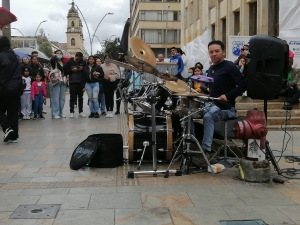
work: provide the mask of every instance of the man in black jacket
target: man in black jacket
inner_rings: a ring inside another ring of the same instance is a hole
[[[77,101],[77,95],[78,97],[78,104],[79,116],[82,117],[87,117],[83,113],[83,94],[85,90],[85,83],[83,69],[86,65],[86,63],[83,59],[83,55],[81,52],[77,52],[74,58],[72,58],[67,62],[66,67],[66,74],[69,74],[69,82],[70,102],[70,118],[74,118],[74,106]]]
[[[23,89],[22,81],[21,66],[14,52],[10,48],[10,43],[8,37],[2,37],[0,40],[0,122],[2,129],[5,134],[3,140],[5,142],[17,142],[18,136],[18,112],[20,101],[20,96],[22,95]]]

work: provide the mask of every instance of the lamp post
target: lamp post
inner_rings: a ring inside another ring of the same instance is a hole
[[[11,42],[11,28],[10,30],[11,25],[10,24],[5,27],[8,29],[3,29],[3,34],[1,35],[8,37]],[[2,7],[3,7],[9,11],[10,11],[10,0],[2,0]]]
[[[23,33],[17,28],[10,28],[18,31],[21,33],[23,37],[23,49],[24,47],[24,39],[25,37]]]
[[[165,40],[165,58],[167,58],[167,52],[168,38],[167,33],[168,35],[168,11],[170,7],[171,6],[167,6],[166,13],[166,25]]]
[[[96,33],[99,26],[103,20],[107,15],[112,15],[115,13],[111,13],[109,12],[105,14],[100,21],[97,26],[93,35],[91,43],[93,42],[93,39]],[[92,44],[91,46],[91,55],[92,53]]]
[[[47,20],[43,20],[45,21],[41,21],[37,28],[34,36],[36,37],[36,36],[38,29],[42,23],[47,22]]]
[[[109,42],[113,36],[117,36],[115,35],[111,35],[109,39]]]

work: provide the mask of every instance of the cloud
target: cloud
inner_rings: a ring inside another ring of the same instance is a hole
[[[39,23],[44,20],[48,21],[41,24],[40,28],[43,28],[48,37],[52,41],[57,41],[62,43],[66,43],[67,16],[68,12],[71,7],[71,0],[27,0],[23,1],[19,0],[10,0],[10,10],[17,16],[18,21],[11,24],[11,26],[17,28],[26,36],[34,36]],[[78,5],[87,23],[89,29],[92,37],[98,24],[105,14],[109,12],[114,13],[114,15],[108,15],[104,18],[99,27],[95,35],[102,41],[108,39],[113,35],[121,38],[125,23],[129,17],[129,0],[75,0],[74,2]],[[87,29],[83,19],[82,18],[83,27],[84,43],[86,49],[90,54],[90,42]],[[97,50],[100,50],[100,45],[98,40],[94,37],[93,46],[93,54],[95,54]],[[17,31],[12,29],[12,35],[17,36],[21,34]]]

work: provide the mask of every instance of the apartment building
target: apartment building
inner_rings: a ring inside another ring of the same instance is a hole
[[[258,34],[273,35],[278,36],[279,32],[279,0],[182,0],[181,3],[182,18],[181,37],[181,44],[184,46],[199,36],[200,36],[207,30],[211,30],[211,39],[222,40],[228,47],[228,37],[233,35],[250,36]]]
[[[170,56],[170,48],[174,46],[176,47],[180,47],[181,39],[181,0],[130,0],[130,31],[129,33],[130,37],[137,36],[141,38],[148,46],[150,46],[156,56],[159,54],[165,54],[167,48],[167,58],[171,57]]]

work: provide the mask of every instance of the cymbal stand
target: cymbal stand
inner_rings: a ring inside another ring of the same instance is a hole
[[[147,98],[151,103],[151,113],[152,119],[151,123],[152,129],[152,138],[151,142],[152,148],[153,170],[149,171],[128,171],[127,177],[130,178],[134,178],[134,175],[137,174],[153,174],[153,176],[155,176],[159,173],[165,173],[168,171],[164,170],[157,170],[157,158],[156,139],[156,110],[155,105],[159,97],[156,97],[155,94],[154,90],[152,89],[150,93],[150,99],[148,96]],[[180,175],[182,174],[178,174],[177,170],[169,170],[168,173],[173,173],[176,175]],[[145,99],[143,98],[135,98],[138,99]],[[140,163],[138,168],[139,169],[140,167]],[[157,82],[156,85],[159,85]],[[144,152],[146,147],[145,145]],[[143,155],[142,153],[142,157],[143,159]]]
[[[179,139],[181,141],[180,142],[170,163],[167,169],[167,171],[164,177],[166,178],[170,175],[169,174],[168,172],[172,164],[174,164],[181,157],[181,161],[179,169],[182,172],[186,172],[187,175],[190,171],[189,170],[189,166],[188,162],[192,159],[191,158],[190,154],[193,153],[202,154],[204,159],[211,170],[213,174],[214,173],[212,169],[211,165],[204,152],[199,142],[194,135],[193,136],[190,132],[191,127],[192,119],[191,115],[197,112],[203,111],[205,108],[212,105],[212,103],[211,103],[195,112],[191,112],[191,108],[192,102],[189,98],[189,102],[188,115],[180,119],[184,132],[183,136]],[[199,151],[194,151],[190,149],[191,142],[192,140],[196,143],[199,149]],[[179,151],[181,144],[183,149],[182,152]],[[187,120],[187,128],[186,125],[186,118]]]

